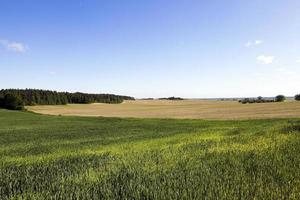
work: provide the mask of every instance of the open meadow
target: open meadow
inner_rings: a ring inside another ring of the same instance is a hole
[[[26,112],[11,111],[0,109],[0,199],[300,199],[300,119],[227,120],[155,119],[120,118],[59,116],[43,115]]]
[[[27,109],[31,111],[44,114],[59,115],[90,116],[121,117],[155,118],[176,118],[199,119],[253,119],[276,118],[285,118],[300,117],[300,102],[292,101],[269,103],[242,104],[236,101],[199,100],[183,100],[179,101],[157,100],[137,100],[135,101],[125,101],[120,104],[105,104],[101,103],[89,104],[48,105],[28,106]]]
[[[154,0],[63,0],[0,0],[0,72],[0,200],[300,200],[300,0],[283,1],[279,0],[222,0],[174,0],[170,1]]]

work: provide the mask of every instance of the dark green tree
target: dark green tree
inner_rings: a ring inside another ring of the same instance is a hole
[[[286,100],[286,97],[283,95],[278,95],[275,97],[275,101],[278,102],[282,102]]]
[[[24,108],[24,103],[20,97],[12,94],[6,94],[2,100],[1,101],[1,107],[12,110],[23,110]]]
[[[296,101],[300,101],[300,94],[296,94],[298,95],[295,95],[295,99]]]
[[[101,103],[121,103],[125,100],[134,100],[134,97],[125,96],[110,94],[92,94],[82,93],[76,92],[78,93],[59,92],[46,90],[30,89],[6,89],[4,90],[0,90],[0,98],[3,98],[7,94],[12,94],[20,97],[24,104],[25,105],[56,105],[78,103],[96,103],[94,102]]]

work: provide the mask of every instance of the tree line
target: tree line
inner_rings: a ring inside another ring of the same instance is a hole
[[[134,98],[129,96],[116,95],[112,94],[92,94],[76,92],[77,93],[61,92],[47,90],[31,89],[2,89],[0,92],[0,107],[11,107],[7,105],[12,103],[19,105],[21,101],[23,105],[57,105],[72,104],[79,103],[77,104],[98,103],[107,103],[114,104],[121,103],[125,100],[134,100]]]
[[[172,96],[174,97],[168,97],[164,98],[166,97],[163,98],[159,98],[159,100],[184,100],[184,99],[180,97],[176,97]]]
[[[260,103],[277,102],[282,102],[286,100],[286,97],[283,95],[278,95],[273,99],[266,99],[260,96],[256,98],[246,98],[239,100],[239,102],[244,104],[251,103]],[[300,101],[300,94],[298,94],[294,96],[294,98],[296,101]]]

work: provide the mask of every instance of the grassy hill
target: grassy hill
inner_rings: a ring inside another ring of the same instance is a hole
[[[0,199],[99,199],[201,199],[205,198],[210,199],[300,199],[300,119],[253,120],[233,121],[185,120],[181,119],[149,119],[73,117],[51,116],[22,112],[0,110]]]

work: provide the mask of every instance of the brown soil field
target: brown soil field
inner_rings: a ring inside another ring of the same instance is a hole
[[[300,117],[300,102],[290,101],[279,103],[242,104],[235,101],[200,100],[185,100],[179,101],[157,100],[137,100],[135,101],[126,101],[121,104],[105,104],[101,103],[87,104],[52,105],[42,106],[31,106],[25,107],[30,111],[43,114],[77,116],[93,116],[116,117],[154,118],[177,118],[200,119],[252,119],[275,118],[293,118]]]

